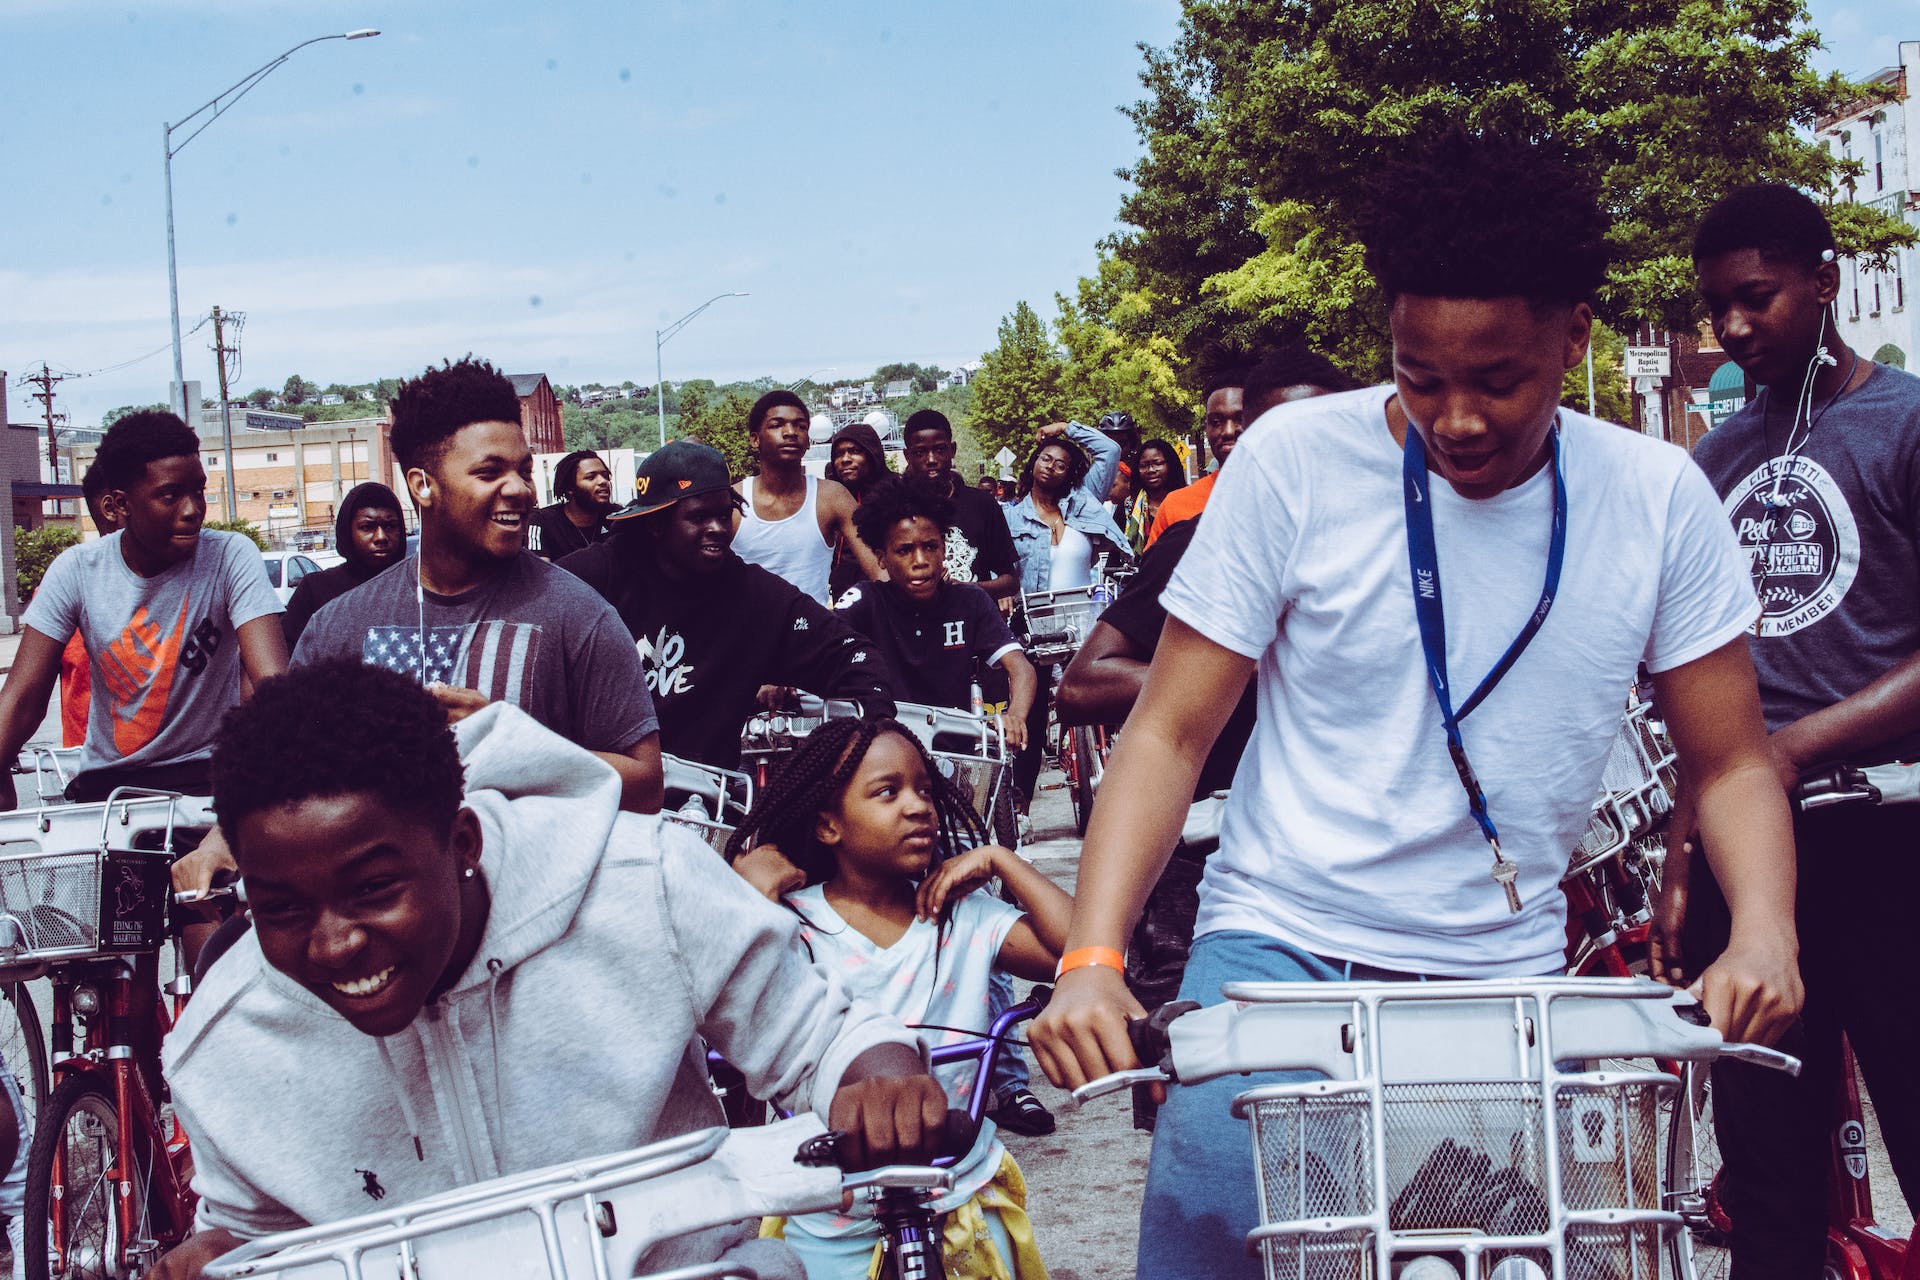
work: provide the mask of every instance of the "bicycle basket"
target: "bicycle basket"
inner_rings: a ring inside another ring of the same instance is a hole
[[[1619,851],[1632,841],[1653,832],[1672,810],[1677,777],[1674,749],[1651,716],[1649,704],[1635,703],[1626,710],[1603,771],[1602,792],[1593,807],[1589,825],[1572,856],[1569,874],[1575,874]]]
[[[1357,1078],[1268,1085],[1240,1094],[1234,1109],[1251,1123],[1261,1227],[1252,1234],[1270,1280],[1387,1280],[1416,1255],[1438,1256],[1463,1280],[1538,1280],[1556,1274],[1556,1253],[1563,1259],[1566,1280],[1657,1280],[1666,1231],[1678,1223],[1662,1206],[1658,1126],[1662,1099],[1674,1080],[1657,1073],[1560,1071],[1534,1036],[1546,1010],[1509,1005],[1459,1009],[1424,1026],[1426,1034],[1526,1037],[1505,1078],[1402,1079],[1366,1033],[1354,1036]],[[1387,1038],[1418,1027],[1389,1020],[1380,1023]],[[1356,1007],[1356,1028],[1367,1015]]]
[[[1092,627],[1092,586],[1026,594],[1021,598],[1028,637],[1048,637],[1042,640],[1029,639],[1027,646],[1029,657],[1036,663],[1049,664],[1068,661]]]
[[[0,857],[0,964],[11,965],[77,958],[94,954],[151,951],[163,941],[168,893],[168,855],[126,850],[95,850],[69,853],[34,853]]]

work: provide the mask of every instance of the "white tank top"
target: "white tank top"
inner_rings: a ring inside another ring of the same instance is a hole
[[[779,576],[824,605],[829,603],[829,581],[832,553],[820,530],[817,515],[818,477],[808,476],[805,501],[797,511],[781,520],[768,521],[754,514],[754,477],[747,477],[743,483],[745,506],[731,547],[743,560],[762,567]]]

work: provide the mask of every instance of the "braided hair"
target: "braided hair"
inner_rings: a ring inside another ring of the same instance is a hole
[[[991,842],[980,820],[937,767],[918,737],[893,718],[830,719],[809,734],[761,792],[751,811],[729,839],[725,852],[729,863],[749,849],[763,843],[773,843],[805,874],[807,886],[829,881],[837,868],[832,852],[818,843],[814,832],[819,813],[837,804],[875,739],[885,732],[897,733],[911,744],[926,768],[931,785],[937,835],[933,864]]]

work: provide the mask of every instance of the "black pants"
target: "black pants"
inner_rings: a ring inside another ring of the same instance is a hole
[[[129,786],[178,792],[185,795],[205,796],[211,793],[209,758],[169,765],[146,767],[112,767],[85,772],[73,778],[64,790],[67,800],[80,803],[105,801],[116,787]]]
[[[1127,951],[1125,979],[1131,993],[1148,1011],[1177,998],[1193,940],[1198,908],[1198,889],[1204,870],[1205,858],[1179,843],[1149,895]]]
[[[1898,1180],[1909,1206],[1920,1206],[1920,1092],[1913,1088],[1914,1063],[1920,1060],[1920,967],[1911,928],[1920,882],[1920,809],[1835,807],[1802,817],[1796,825],[1799,873],[1797,913],[1806,1004],[1799,1027],[1780,1047],[1802,1058],[1806,1068],[1798,1079],[1751,1065],[1723,1061],[1712,1069],[1715,1128],[1724,1162],[1723,1195],[1733,1227],[1733,1280],[1813,1280],[1821,1274],[1843,1031],[1859,1060]],[[1696,865],[1684,946],[1693,973],[1726,946],[1729,915],[1704,863]]]
[[[1015,758],[1013,776],[1023,808],[1031,803],[1044,756],[1051,692],[1055,673],[1052,667],[1036,665],[1037,685],[1033,703],[1026,720],[1028,735],[1027,745]]]

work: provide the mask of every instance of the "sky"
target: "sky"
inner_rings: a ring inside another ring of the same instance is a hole
[[[303,47],[173,158],[181,327],[192,330],[213,306],[244,314],[237,393],[300,376],[319,385],[405,375],[471,351],[514,373],[544,371],[558,384],[654,380],[654,333],[717,294],[729,292],[664,346],[666,378],[854,378],[894,360],[953,366],[994,345],[997,322],[1023,298],[1050,317],[1053,296],[1095,268],[1097,242],[1112,231],[1137,138],[1118,108],[1139,97],[1140,43],[1167,45],[1178,30],[1177,0],[700,0],[3,0],[0,12],[0,130],[10,191],[0,210],[0,357],[13,421],[39,417],[22,377],[45,364],[77,376],[59,385],[57,407],[85,426],[116,406],[165,400],[170,371],[162,131],[298,41],[371,26],[379,37]],[[1812,3],[1829,68],[1863,74],[1895,61],[1898,38],[1920,38],[1920,0]],[[186,376],[215,394],[210,324],[184,339]]]

